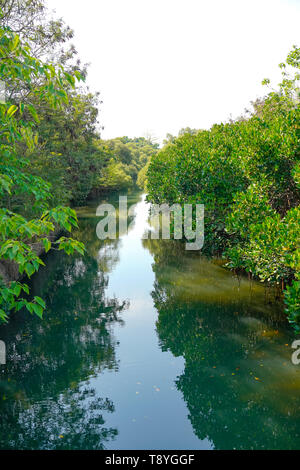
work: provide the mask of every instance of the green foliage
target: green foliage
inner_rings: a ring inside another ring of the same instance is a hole
[[[45,106],[40,110],[41,121],[39,128],[39,146],[31,157],[31,169],[35,169],[37,174],[45,175],[45,164],[48,170],[47,179],[52,185],[54,189],[54,196],[57,202],[70,201],[76,205],[82,204],[93,189],[98,175],[106,161],[106,156],[102,149],[97,143],[98,135],[96,131],[98,111],[98,96],[86,93],[82,90],[68,92],[68,104],[61,110],[50,109]]]
[[[251,273],[262,281],[267,281],[273,284],[280,284],[288,283],[299,270],[300,266],[299,261],[300,252],[299,250],[298,235],[300,219],[300,211],[299,207],[290,210],[282,220],[277,212],[272,215],[264,215],[263,211],[256,215],[256,220],[249,224],[246,230],[243,224],[243,217],[238,216],[239,206],[236,206],[231,218],[242,238],[242,241],[227,250],[226,254],[230,260],[229,265],[232,268],[242,268]],[[240,231],[237,227],[241,227]]]
[[[0,230],[0,259],[15,264],[21,276],[31,277],[43,263],[39,256],[43,249],[46,253],[51,249],[63,250],[68,254],[75,252],[84,253],[84,246],[75,240],[64,236],[55,241],[60,229],[69,232],[78,226],[75,212],[64,205],[80,205],[97,192],[131,188],[136,183],[139,172],[157,150],[157,146],[144,138],[130,139],[126,137],[105,141],[100,139],[98,121],[99,94],[94,94],[76,84],[86,77],[86,68],[80,65],[75,48],[68,44],[74,33],[63,21],[51,18],[43,0],[8,0],[1,3],[0,54],[0,76],[6,87],[6,103],[0,104]],[[28,299],[30,294],[26,285],[10,283],[1,285],[0,319],[5,321],[10,311],[25,307],[29,312],[42,316],[44,305],[36,299],[30,303]],[[19,297],[23,291],[27,298]]]
[[[53,243],[47,237],[59,226],[68,231],[77,226],[76,214],[71,208],[61,206],[54,208],[49,207],[48,202],[51,198],[50,185],[40,177],[30,173],[27,152],[32,152],[36,147],[38,140],[34,123],[40,122],[36,109],[33,105],[20,102],[16,104],[9,101],[0,105],[0,126],[1,130],[0,147],[1,158],[0,169],[0,189],[2,206],[0,210],[0,259],[14,262],[18,267],[20,274],[25,274],[30,278],[44,263],[36,253],[35,246],[42,242],[48,251],[53,245],[69,253],[76,250],[83,254],[84,248],[82,244],[70,238],[63,238]],[[31,55],[29,44],[23,44],[19,37],[10,30],[2,27],[0,31],[0,68],[1,78],[5,83],[10,80],[25,84],[29,88],[34,100],[57,109],[67,102],[66,83],[72,82],[73,86],[75,78],[70,81],[70,75],[64,71],[63,67],[45,63]],[[36,296],[32,302],[24,298],[20,294],[29,294],[28,285],[14,281],[6,285],[1,282],[0,291],[0,317],[2,321],[7,321],[9,312],[13,310],[17,311],[25,307],[31,313],[42,317],[45,305],[42,299]],[[20,194],[32,198],[34,212],[39,215],[30,219],[3,206],[4,202],[11,198]],[[27,111],[34,122],[25,119],[24,115]],[[39,86],[34,86],[35,78],[39,78]],[[20,152],[21,147],[24,151]]]
[[[147,174],[150,163],[150,159],[149,159],[145,166],[139,171],[137,180],[137,184],[140,189],[147,190]]]
[[[106,168],[104,168],[102,175],[98,181],[98,186],[104,190],[109,191],[127,189],[133,186],[133,181],[130,175],[126,171],[126,167],[124,164],[115,161],[111,159]]]
[[[175,142],[167,145],[151,160],[147,176],[148,180],[148,199],[152,202],[161,203],[205,203],[206,219],[210,221],[206,228],[206,250],[221,252],[227,237],[225,230],[225,216],[234,198],[234,194],[246,187],[246,178],[233,149],[235,144],[235,135],[231,125],[216,125],[209,131],[200,131],[194,135],[187,133],[177,138]]]
[[[290,322],[294,327],[297,333],[300,333],[300,280],[294,280],[291,285],[287,286],[285,293],[285,298],[286,310]]]
[[[122,137],[104,141],[100,140],[96,141],[98,147],[102,149],[103,159],[104,163],[94,182],[94,186],[92,192],[106,192],[120,190],[126,190],[135,186],[143,187],[140,181],[140,173],[145,172],[145,168],[149,165],[150,158],[157,153],[157,145],[144,138],[137,138],[131,139],[127,137]]]

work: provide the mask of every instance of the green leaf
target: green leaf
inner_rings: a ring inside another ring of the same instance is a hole
[[[40,121],[36,110],[35,107],[29,104],[28,103],[27,108],[28,110],[35,121],[37,123],[41,122]]]
[[[26,263],[25,267],[25,271],[29,278],[30,276],[31,278],[31,276],[35,271],[35,270],[34,266],[30,263]]]
[[[51,245],[52,245],[50,241],[48,240],[50,239],[44,238],[43,241],[43,243],[46,253],[51,249]]]
[[[65,76],[66,80],[70,83],[73,88],[75,84],[75,80],[74,76],[66,72],[65,71]]]
[[[16,112],[18,108],[16,105],[12,105],[8,108],[7,113],[7,115],[9,118],[13,116]]]
[[[37,296],[35,296],[34,299],[38,305],[39,304],[44,310],[46,306],[44,300]]]
[[[7,322],[8,317],[6,313],[3,309],[0,309],[0,319],[5,322]]]
[[[32,309],[35,314],[40,318],[42,319],[43,317],[43,313],[44,309],[41,305],[32,303],[31,306],[32,304]]]
[[[16,35],[13,40],[11,45],[10,50],[13,51],[17,48],[20,42],[19,36]]]

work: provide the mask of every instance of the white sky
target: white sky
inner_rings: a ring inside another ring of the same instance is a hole
[[[176,135],[181,127],[208,128],[213,124],[241,114],[250,101],[265,93],[265,87],[260,86],[262,79],[267,77],[279,82],[278,64],[284,61],[293,44],[300,45],[300,0],[84,0],[48,0],[49,7],[57,12],[75,31],[74,43],[82,61],[91,63],[87,83],[92,91],[100,90],[102,101],[100,120],[105,128],[101,137],[108,138],[126,135],[131,137],[144,135],[149,131],[161,140],[169,132]]]

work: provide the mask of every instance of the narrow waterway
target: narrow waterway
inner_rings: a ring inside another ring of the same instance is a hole
[[[32,280],[33,292],[47,301],[47,311],[43,321],[24,313],[16,314],[7,326],[0,326],[0,337],[7,345],[7,364],[0,367],[0,449],[277,449],[300,448],[300,367],[291,362],[294,335],[273,296],[260,285],[243,277],[239,279],[222,267],[218,260],[207,260],[195,252],[187,252],[181,242],[141,239],[147,225],[148,209],[142,194],[132,194],[128,199],[130,205],[136,204],[135,213],[128,233],[120,233],[116,240],[99,241],[96,234],[98,201],[78,210],[80,229],[75,236],[86,244],[87,255],[68,257],[59,252],[51,252],[46,256],[47,269],[43,268]],[[118,195],[108,201],[118,207]]]

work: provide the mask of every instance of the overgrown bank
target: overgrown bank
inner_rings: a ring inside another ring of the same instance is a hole
[[[300,176],[299,87],[300,49],[295,46],[290,53],[285,64],[281,64],[283,79],[278,92],[273,91],[264,98],[253,103],[253,111],[233,122],[215,125],[209,130],[189,131],[176,138],[171,138],[157,155],[152,158],[147,174],[147,188],[149,201],[157,203],[205,203],[205,252],[223,254],[229,261],[228,266],[233,269],[242,269],[264,282],[282,286],[289,321],[300,331],[300,262],[299,229],[300,224],[299,193]]]
[[[43,0],[7,0],[0,3],[0,78],[1,82],[0,123],[0,260],[14,267],[20,275],[31,277],[43,264],[38,247],[42,247],[47,252],[51,249],[64,250],[68,255],[75,251],[84,254],[84,245],[68,235],[77,224],[77,218],[72,206],[83,204],[88,197],[98,192],[127,189],[138,184],[139,174],[157,149],[157,145],[144,138],[130,139],[126,137],[105,141],[100,138],[98,118],[99,95],[91,93],[84,84],[88,68],[80,63],[74,46],[70,42],[74,33],[61,19],[53,18],[49,13]],[[31,299],[28,286],[25,282],[2,280],[0,275],[0,321],[6,321],[12,312],[25,308],[30,312],[42,317],[45,306],[44,301],[38,297]],[[56,239],[53,235],[62,228],[67,234]]]

